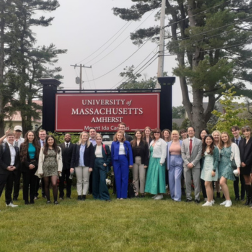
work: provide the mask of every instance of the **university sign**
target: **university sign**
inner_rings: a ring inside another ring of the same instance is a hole
[[[156,93],[134,93],[96,94],[56,94],[55,105],[55,130],[59,132],[79,132],[85,130],[89,130],[90,127],[94,127],[97,131],[104,132],[112,132],[116,131],[120,122],[125,122],[127,126],[127,131],[133,131],[137,129],[143,129],[147,126],[153,128],[160,127],[160,92]]]
[[[116,89],[112,90],[102,89],[104,90],[70,90],[58,89],[60,82],[55,79],[39,79],[43,87],[42,127],[47,131],[54,132],[80,132],[84,130],[89,130],[90,127],[94,127],[98,132],[113,132],[117,131],[119,122],[125,122],[127,126],[126,131],[134,131],[137,129],[143,129],[149,125],[152,129],[157,127],[163,129],[167,128],[172,130],[172,86],[175,81],[175,77],[159,77],[160,89],[123,90]]]

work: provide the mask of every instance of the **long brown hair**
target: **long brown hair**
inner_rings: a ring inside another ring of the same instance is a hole
[[[226,132],[222,132],[220,137],[220,141],[219,148],[222,149],[224,148],[224,143],[221,138],[222,135],[225,134],[228,136],[227,147],[230,147],[232,143],[231,140],[231,139],[228,133]]]
[[[53,150],[57,153],[61,152],[60,151],[59,147],[58,147],[54,136],[52,135],[48,135],[46,138],[44,146],[44,155],[47,155],[48,153],[49,146],[48,144],[48,140],[49,138],[53,138],[54,140],[53,147],[52,145]]]
[[[25,134],[24,141],[21,145],[20,148],[20,156],[21,162],[25,162],[26,159],[27,161],[28,150],[29,144],[28,135],[29,133],[33,133],[34,137],[33,141],[32,143],[36,150],[35,153],[35,158],[37,159],[39,158],[40,146],[37,138],[34,132],[30,130],[31,131],[29,131]]]
[[[161,137],[164,141],[165,140],[164,133],[165,131],[169,132],[168,142],[169,141],[171,141],[171,131],[168,129],[164,129],[161,133]]]
[[[140,132],[141,136],[140,142],[143,142],[144,141],[142,132],[140,131],[142,130],[136,130],[134,134],[134,138],[131,142],[132,147],[135,147],[137,144],[137,140],[136,133],[139,132]]]
[[[210,152],[207,154],[213,155],[214,148],[215,148],[214,144],[214,140],[212,135],[208,134],[204,137],[204,140],[202,144],[202,156],[204,156],[204,154],[207,148],[206,140],[208,137],[211,138],[212,142],[210,146]]]

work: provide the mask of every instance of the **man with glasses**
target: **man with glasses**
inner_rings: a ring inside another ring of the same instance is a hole
[[[190,202],[192,201],[191,190],[191,177],[193,177],[194,189],[195,199],[195,203],[200,203],[200,161],[202,154],[202,142],[199,138],[195,138],[195,129],[192,127],[188,127],[187,132],[189,137],[183,141],[181,150],[182,158],[184,162],[184,173],[186,188],[186,202]]]
[[[239,201],[240,198],[239,193],[239,179],[241,183],[241,200],[244,200],[245,196],[245,183],[243,175],[239,174],[241,175],[237,177],[235,175],[235,179],[236,179],[233,183],[234,190],[235,194],[235,200],[238,201]],[[233,137],[231,140],[239,146],[241,139],[242,139],[240,135],[240,128],[237,126],[233,126],[232,125],[231,130]]]

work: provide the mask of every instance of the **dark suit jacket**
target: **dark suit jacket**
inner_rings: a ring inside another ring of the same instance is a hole
[[[11,158],[10,151],[8,143],[4,143],[5,146],[3,151],[3,145],[0,145],[0,174],[7,174],[11,173],[11,171],[9,171],[8,172],[7,167],[10,166]],[[16,151],[16,154],[14,166],[17,168],[12,172],[18,172],[17,170],[19,169],[20,162],[19,153],[19,149],[18,147],[14,147]]]
[[[133,139],[131,136],[125,133],[125,137],[126,141],[131,142]]]
[[[61,170],[69,170],[71,165],[72,156],[74,148],[74,144],[73,143],[69,143],[69,147],[67,149],[65,146],[65,142],[61,144],[60,145],[62,152],[63,169]]]
[[[148,143],[144,141],[140,141],[138,148],[137,146],[132,147],[133,155],[133,162],[135,161],[135,157],[140,155],[141,159],[141,163],[145,165],[146,166],[148,166],[149,160],[149,150]],[[138,152],[137,150],[139,150],[139,154]],[[131,144],[132,145],[132,141]]]
[[[239,143],[239,147],[240,153],[241,162],[243,162],[247,165],[245,166],[251,166],[252,164],[252,137],[251,137],[246,145],[246,139],[242,138]]]
[[[32,163],[34,165],[35,165],[34,171],[36,171],[38,167],[38,156],[37,159],[35,154],[35,162],[31,162],[28,152],[27,151],[27,156],[25,160],[23,160],[25,161],[20,163],[20,168],[21,172],[27,172],[31,169],[29,169],[29,165]],[[22,143],[20,146],[20,153],[23,151],[21,151],[24,147],[24,146]]]
[[[91,168],[94,168],[94,158],[95,160],[94,152],[94,148],[91,142],[88,148],[86,145],[84,153],[84,162],[85,166],[87,166]],[[71,166],[71,168],[74,168],[78,166],[79,165],[79,161],[80,145],[75,143],[72,155]]]

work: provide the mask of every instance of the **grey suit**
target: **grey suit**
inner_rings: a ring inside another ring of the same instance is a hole
[[[202,153],[202,142],[200,139],[194,138],[192,146],[191,156],[190,154],[189,143],[190,143],[189,138],[183,141],[181,150],[182,158],[184,162],[183,167],[184,165],[184,173],[186,188],[186,197],[189,201],[190,200],[192,199],[191,192],[191,177],[193,177],[194,187],[195,196],[195,200],[200,200],[200,161]],[[186,166],[190,163],[191,163],[195,166],[193,168],[189,168]]]

